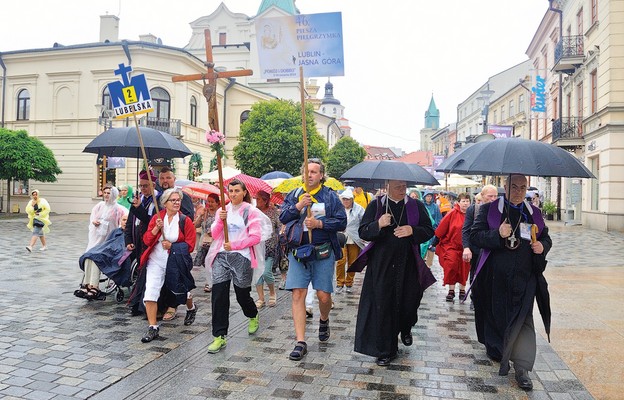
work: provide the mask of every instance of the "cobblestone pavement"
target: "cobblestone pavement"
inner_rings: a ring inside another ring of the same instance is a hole
[[[148,323],[141,317],[131,317],[123,303],[117,303],[113,296],[104,301],[87,302],[72,295],[82,277],[76,261],[85,248],[87,239],[87,215],[53,215],[48,251],[28,253],[25,248],[30,235],[23,219],[1,219],[0,268],[3,277],[0,281],[0,397],[9,399],[150,398],[200,399],[205,398],[248,399],[284,398],[327,399],[589,399],[593,397],[551,346],[538,334],[538,354],[535,369],[531,374],[536,388],[527,394],[518,388],[511,373],[508,377],[497,376],[498,367],[488,359],[474,332],[473,317],[467,304],[444,302],[445,289],[439,283],[427,290],[419,313],[420,319],[414,330],[414,346],[400,346],[400,357],[388,368],[377,367],[374,358],[353,353],[353,336],[362,275],[358,273],[354,293],[335,295],[335,307],[331,314],[331,339],[326,343],[318,342],[318,312],[307,326],[309,353],[302,362],[290,362],[287,357],[294,344],[294,334],[290,314],[290,294],[279,290],[277,306],[260,310],[260,330],[253,337],[247,334],[247,321],[234,299],[233,290],[228,346],[218,354],[207,354],[207,346],[211,340],[209,295],[197,289],[195,295],[199,310],[195,324],[183,327],[183,306],[176,320],[161,323],[161,338],[147,345],[139,341]],[[623,235],[584,230],[553,229],[554,245],[549,266],[587,265],[621,257],[624,241]],[[581,254],[588,235],[594,246],[592,254]],[[197,269],[194,273],[199,288],[204,285],[204,271]],[[441,278],[439,265],[433,271]]]

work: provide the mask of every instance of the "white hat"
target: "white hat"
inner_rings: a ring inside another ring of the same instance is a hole
[[[340,194],[340,198],[343,199],[353,199],[354,197],[353,193],[350,189],[346,189]]]

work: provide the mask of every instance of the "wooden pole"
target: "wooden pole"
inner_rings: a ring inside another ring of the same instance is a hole
[[[304,79],[303,66],[299,66],[300,78],[300,95],[301,103],[302,125],[303,151],[303,164],[304,168],[303,175],[303,186],[306,193],[308,189],[306,183],[308,176],[308,158],[307,135],[306,115],[305,104],[305,94]],[[308,228],[308,233],[309,243],[312,243],[312,230]],[[307,209],[307,217],[311,217],[311,208],[310,205]]]
[[[146,166],[146,169],[148,180],[150,183],[150,187],[156,214],[159,214],[159,209],[157,200],[155,194],[155,188],[153,182],[151,178],[150,168],[146,154],[139,125],[138,120],[135,113],[133,111],[133,116],[141,150],[144,162]]]

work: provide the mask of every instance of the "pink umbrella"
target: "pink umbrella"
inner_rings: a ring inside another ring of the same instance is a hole
[[[182,191],[192,197],[199,198],[205,200],[207,200],[209,194],[216,194],[218,197],[220,194],[220,189],[216,186],[208,183],[194,182],[183,187]],[[227,201],[227,194],[226,196],[226,203]]]
[[[262,179],[243,174],[236,175],[231,178],[224,180],[224,185],[228,186],[231,181],[236,179],[242,182],[246,185],[247,189],[252,197],[255,197],[258,192],[261,191],[271,194],[271,199],[269,200],[275,204],[280,204],[284,201],[282,197],[272,193],[272,187],[264,181]]]

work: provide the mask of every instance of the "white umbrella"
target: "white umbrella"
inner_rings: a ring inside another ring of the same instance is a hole
[[[451,174],[445,179],[439,179],[440,185],[434,187],[435,189],[456,188],[476,187],[481,185],[481,183],[457,174]]]
[[[218,172],[219,171],[215,170],[210,172],[199,175],[196,179],[198,181],[209,181],[213,182],[218,181],[219,177],[218,176]],[[230,178],[241,173],[241,171],[229,166],[226,166],[222,168],[223,179],[225,180]]]
[[[275,178],[273,179],[264,179],[265,182],[274,189],[276,187],[283,182],[287,178]]]

